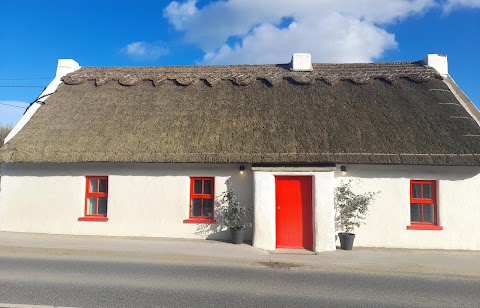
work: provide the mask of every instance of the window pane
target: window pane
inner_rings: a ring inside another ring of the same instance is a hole
[[[205,180],[204,183],[204,189],[203,193],[206,194],[211,194],[212,192],[212,181],[210,180]]]
[[[95,197],[88,197],[87,204],[87,214],[97,214],[97,210],[96,208],[97,202],[97,198]]]
[[[99,182],[99,192],[107,192],[107,179],[100,179]]]
[[[430,184],[424,184],[423,187],[423,198],[430,199],[432,199],[432,185]]]
[[[412,184],[412,197],[415,198],[422,198],[421,193],[421,184]]]
[[[424,212],[424,222],[427,223],[434,223],[434,215],[435,217],[434,209],[434,205],[432,204],[423,204]]]
[[[421,204],[413,203],[411,203],[411,222],[422,222],[421,213]]]
[[[98,214],[99,214],[107,216],[107,198],[103,197],[99,198],[98,199]]]
[[[203,216],[206,217],[213,217],[213,199],[203,199]]]
[[[202,194],[202,180],[194,180],[194,188],[193,193],[196,194]]]
[[[192,217],[200,217],[201,215],[201,209],[202,199],[194,198],[192,200]]]
[[[97,191],[98,183],[98,179],[90,179],[89,192],[99,192]]]

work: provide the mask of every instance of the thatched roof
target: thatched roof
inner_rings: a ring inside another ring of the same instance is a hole
[[[455,96],[445,82],[434,70],[417,62],[408,63],[338,64],[314,64],[312,72],[291,72],[286,65],[268,65],[114,68],[83,68],[64,77],[56,93],[50,96],[25,127],[1,149],[4,162],[152,162],[294,164],[350,163],[385,164],[480,165],[480,126]],[[468,101],[468,107],[478,113],[475,107]]]

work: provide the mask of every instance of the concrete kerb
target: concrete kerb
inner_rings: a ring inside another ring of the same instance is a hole
[[[301,270],[306,269],[315,269],[341,272],[358,271],[372,273],[385,273],[413,275],[443,275],[480,278],[480,251],[409,250],[405,249],[361,248],[355,247],[353,251],[344,251],[340,250],[314,254],[301,251],[282,251],[270,252],[254,248],[249,244],[235,245],[223,242],[203,240],[159,238],[82,236],[0,232],[0,255],[9,256],[70,258],[91,259],[107,259],[128,262],[173,262],[195,264],[207,263],[214,264],[267,267],[279,269]]]

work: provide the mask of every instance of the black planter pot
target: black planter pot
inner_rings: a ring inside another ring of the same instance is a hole
[[[233,244],[242,244],[244,239],[245,229],[236,229],[232,228],[230,229],[231,233],[231,240]]]
[[[355,234],[349,233],[340,233],[338,234],[340,241],[341,245],[341,249],[346,250],[352,250],[353,246],[354,238],[355,238]]]

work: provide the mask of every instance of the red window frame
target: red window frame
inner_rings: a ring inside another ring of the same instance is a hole
[[[216,223],[216,220],[214,218],[214,177],[190,177],[190,187],[189,210],[189,219],[184,220],[184,223]],[[200,216],[192,216],[193,199],[202,199],[202,205],[201,209],[202,215]],[[203,200],[208,199],[212,200],[212,216],[203,216]],[[202,193],[198,194],[194,194],[194,183],[199,180],[203,181],[202,182]],[[208,194],[204,193],[204,181],[211,181],[211,192]]]
[[[98,198],[107,198],[107,210],[108,208],[108,176],[86,176],[85,202],[84,211],[84,216],[77,219],[80,221],[108,221],[108,218],[106,214],[93,214],[88,214],[88,197],[97,197],[97,213],[98,213]],[[97,187],[97,192],[90,192],[90,182],[95,179],[98,180]],[[106,180],[106,187],[105,192],[99,192],[100,180]]]
[[[410,205],[413,203],[417,204],[421,204],[421,222],[416,222],[410,221],[410,225],[406,229],[413,230],[443,230],[443,227],[438,225],[438,212],[437,189],[437,182],[434,180],[410,180]],[[425,222],[424,211],[424,204],[433,204],[433,222]],[[423,185],[428,184],[432,186],[431,198],[423,198]],[[413,198],[413,184],[421,184],[421,198]],[[411,212],[411,205],[410,210]]]

